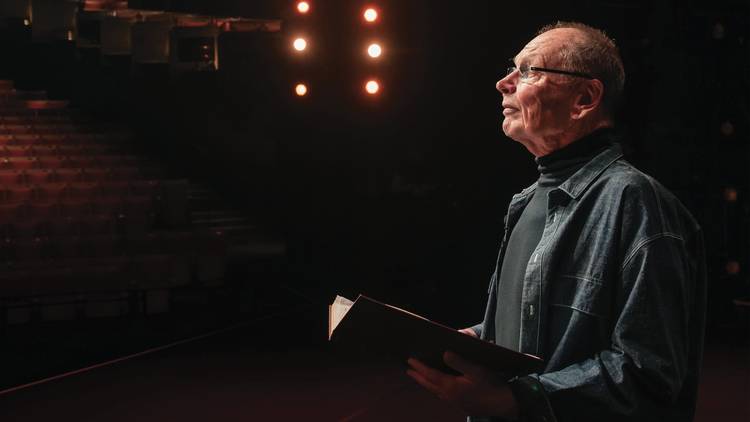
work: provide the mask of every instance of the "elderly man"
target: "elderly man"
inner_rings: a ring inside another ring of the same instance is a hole
[[[579,23],[561,23],[543,28],[514,58],[514,65],[496,86],[502,97],[504,134],[526,147],[536,158],[540,176],[538,181],[512,198],[505,221],[505,229],[483,322],[462,332],[546,360],[543,372],[508,380],[448,351],[444,361],[462,375],[445,374],[410,358],[408,374],[428,390],[464,409],[475,420],[584,421],[692,421],[702,352],[705,300],[705,273],[701,229],[678,200],[660,184],[625,161],[613,131],[613,110],[624,88],[624,71],[616,45],[601,31]]]

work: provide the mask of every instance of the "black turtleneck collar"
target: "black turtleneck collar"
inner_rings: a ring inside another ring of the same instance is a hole
[[[614,142],[614,129],[610,128],[597,129],[597,130],[562,148],[544,156],[535,158],[540,173],[539,186],[557,186],[578,170],[584,165]]]

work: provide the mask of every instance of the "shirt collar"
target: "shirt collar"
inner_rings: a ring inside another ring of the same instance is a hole
[[[575,173],[572,175],[557,188],[565,193],[573,199],[578,199],[588,188],[610,165],[623,156],[622,148],[620,144],[615,142],[596,156]],[[538,185],[538,181],[514,196],[514,200],[518,200],[523,198],[534,192]]]
[[[573,199],[578,199],[588,188],[610,165],[623,156],[622,148],[619,143],[614,143],[591,160],[559,186],[559,189],[567,194]]]

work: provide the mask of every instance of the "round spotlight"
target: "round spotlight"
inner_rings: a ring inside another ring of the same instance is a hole
[[[725,136],[730,136],[734,134],[735,130],[734,126],[731,121],[727,120],[721,124],[720,128],[720,132]]]
[[[305,1],[302,1],[297,4],[297,8],[298,12],[304,14],[308,13],[310,9],[310,5],[309,3]]]
[[[363,16],[365,20],[366,21],[371,23],[376,21],[378,18],[378,11],[373,8],[368,8],[364,11]]]
[[[302,83],[300,83],[295,86],[295,91],[296,95],[301,97],[306,95],[308,91],[308,89],[306,85]]]
[[[367,51],[368,55],[373,58],[375,58],[380,57],[382,53],[382,49],[380,45],[376,43],[373,43],[368,46]]]
[[[740,273],[741,269],[740,263],[737,261],[731,260],[727,262],[725,266],[725,270],[728,275],[736,275]]]
[[[298,51],[303,51],[305,50],[307,46],[307,41],[303,38],[298,38],[294,40],[293,45],[294,49]]]
[[[736,189],[732,187],[726,187],[723,192],[723,196],[726,202],[737,202],[738,198],[738,193]]]
[[[368,94],[373,95],[378,93],[380,89],[380,86],[378,82],[374,80],[369,80],[365,85],[365,89]]]

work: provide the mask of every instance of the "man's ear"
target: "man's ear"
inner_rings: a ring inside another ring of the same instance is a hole
[[[580,84],[579,91],[571,112],[571,119],[578,120],[583,118],[600,108],[604,92],[604,87],[601,81],[597,79],[592,79]]]

